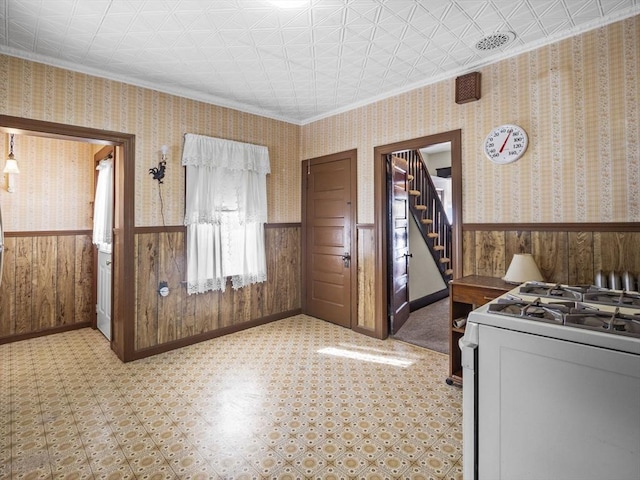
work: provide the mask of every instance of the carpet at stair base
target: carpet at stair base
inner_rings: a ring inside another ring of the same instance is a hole
[[[411,313],[409,319],[393,337],[393,338],[439,352],[449,354],[449,298],[445,298]]]

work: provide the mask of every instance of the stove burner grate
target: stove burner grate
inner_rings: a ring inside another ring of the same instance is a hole
[[[496,314],[543,322],[580,328],[585,328],[606,333],[619,334],[640,337],[640,314],[632,315],[620,313],[617,307],[614,312],[601,311],[590,305],[568,301],[544,303],[538,298],[531,302],[525,301],[517,297],[506,297],[489,304],[488,311]]]
[[[583,301],[592,303],[610,305],[625,307],[640,307],[640,294],[624,291],[589,291],[583,294]]]
[[[565,324],[569,326],[573,326],[581,328],[587,328],[600,331],[604,330],[605,332],[640,337],[640,315],[633,315],[621,314],[617,308],[615,312],[594,311],[576,310],[569,314],[565,315]]]
[[[531,302],[525,302],[519,299],[498,299],[497,302],[489,304],[488,311],[503,315],[514,316],[523,318],[551,323],[564,324],[564,315],[570,312],[571,308],[575,306],[575,302],[568,302],[546,303],[541,302],[539,298]]]

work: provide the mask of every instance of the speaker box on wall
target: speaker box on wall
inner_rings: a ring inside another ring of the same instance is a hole
[[[480,80],[481,76],[480,72],[473,72],[457,77],[456,81],[455,100],[459,105],[473,101],[479,100],[481,96],[480,93]]]

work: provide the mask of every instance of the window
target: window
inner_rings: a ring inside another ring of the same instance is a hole
[[[211,290],[225,290],[227,278],[231,277],[234,290],[266,279],[266,264],[264,244],[264,224],[267,220],[266,175],[271,172],[267,147],[237,142],[192,134],[186,134],[182,162],[186,166],[187,175],[185,224],[187,228],[187,290],[189,294],[205,292]]]

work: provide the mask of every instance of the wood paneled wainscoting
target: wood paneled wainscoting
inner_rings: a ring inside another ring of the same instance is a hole
[[[593,284],[597,271],[622,273],[627,271],[636,275],[640,275],[640,223],[579,224],[463,224],[463,275],[479,275],[495,277],[503,277],[514,253],[532,253],[546,281],[567,284]]]
[[[358,318],[356,330],[362,333],[375,332],[375,233],[373,224],[357,224],[357,252],[358,296]]]
[[[56,231],[52,232],[6,232],[4,264],[0,289],[0,344],[44,334],[53,333],[91,325],[95,309],[92,289],[93,267],[93,255],[90,231]]]
[[[301,313],[301,227],[299,223],[286,224],[265,224],[265,243],[267,263],[267,282],[236,290],[228,283],[225,292],[209,292],[201,294],[186,295],[186,252],[185,247],[186,233],[184,227],[139,227],[135,229],[136,277],[135,356],[140,358]],[[165,281],[171,293],[165,297],[159,296],[159,284]]]

